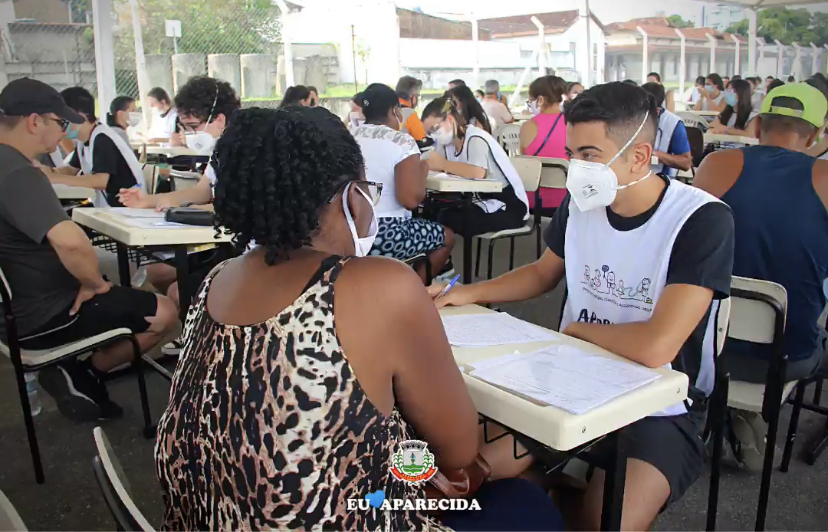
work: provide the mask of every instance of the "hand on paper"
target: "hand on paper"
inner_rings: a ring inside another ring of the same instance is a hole
[[[438,297],[447,284],[440,283],[434,284],[428,287],[429,294],[434,300],[435,305],[438,309],[447,306],[461,306],[476,303],[470,292],[470,287],[457,284],[446,294],[441,297]]]
[[[124,206],[132,208],[152,208],[152,204],[151,201],[142,189],[135,187],[134,188],[124,189],[120,189],[118,196],[119,200]]]
[[[430,153],[430,154],[427,160],[429,169],[433,171],[445,171],[446,162],[447,162],[445,158],[435,150]]]

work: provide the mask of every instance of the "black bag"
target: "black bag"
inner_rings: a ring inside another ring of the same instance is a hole
[[[165,216],[165,221],[189,225],[200,226],[213,226],[214,214],[213,212],[201,209],[188,207],[180,207],[176,208],[171,208],[166,211]]]

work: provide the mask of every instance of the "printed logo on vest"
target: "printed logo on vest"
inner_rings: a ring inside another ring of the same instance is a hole
[[[585,265],[584,274],[581,284],[586,286],[583,289],[598,299],[624,306],[617,300],[638,301],[649,307],[653,306],[653,301],[649,295],[651,284],[651,278],[643,278],[637,285],[627,284],[612,271],[608,265],[604,265],[599,269],[592,269],[589,265]]]

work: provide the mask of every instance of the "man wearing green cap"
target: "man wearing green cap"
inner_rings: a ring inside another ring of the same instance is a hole
[[[828,365],[817,321],[827,301],[820,287],[828,276],[828,161],[818,160],[806,153],[824,127],[828,106],[823,92],[805,83],[791,83],[772,89],[763,101],[759,120],[760,141],[758,146],[719,151],[707,156],[697,172],[694,185],[720,198],[731,207],[735,223],[735,251],[733,275],[776,282],[786,288],[788,297],[785,348],[788,359],[786,381],[794,381],[811,375],[823,364]],[[723,355],[732,379],[757,383],[766,383],[770,346],[746,343],[731,339],[726,343]],[[762,434],[755,434],[756,446],[746,445],[742,434],[737,434],[746,449],[745,466],[761,468],[763,449]],[[755,432],[761,432],[761,419],[747,419],[744,425],[737,416],[733,426],[751,426]]]

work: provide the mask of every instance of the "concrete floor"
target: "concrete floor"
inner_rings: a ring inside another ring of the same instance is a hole
[[[94,480],[91,465],[95,450],[92,434],[93,424],[77,425],[62,417],[49,397],[42,393],[44,409],[35,419],[46,476],[45,485],[35,484],[12,368],[4,356],[0,361],[0,447],[0,488],[9,498],[31,530],[113,530],[114,525]],[[808,466],[798,459],[798,451],[825,420],[803,411],[793,462],[788,473],[774,472],[767,522],[767,530],[828,530],[828,456],[824,456],[815,466]],[[104,428],[122,465],[136,503],[151,523],[161,523],[163,504],[154,472],[153,441],[144,440],[140,431],[140,405],[135,377],[125,376],[110,382],[109,387],[113,399],[124,407],[126,413],[122,419],[105,424]],[[760,479],[759,475],[725,470],[721,482],[718,522],[719,530],[753,530]],[[655,524],[656,530],[702,530],[705,526],[709,478],[706,473],[682,499],[665,511]],[[560,287],[549,294],[531,301],[500,307],[516,316],[552,328],[556,328],[564,289]],[[147,380],[153,417],[157,419],[167,403],[169,385],[154,373],[147,373]],[[518,240],[516,264],[525,264],[535,257],[533,238]],[[508,244],[501,242],[496,253],[495,273],[503,272],[508,262]],[[786,406],[780,426],[780,447],[787,427],[790,408]],[[459,254],[455,252],[458,271],[461,264]]]

